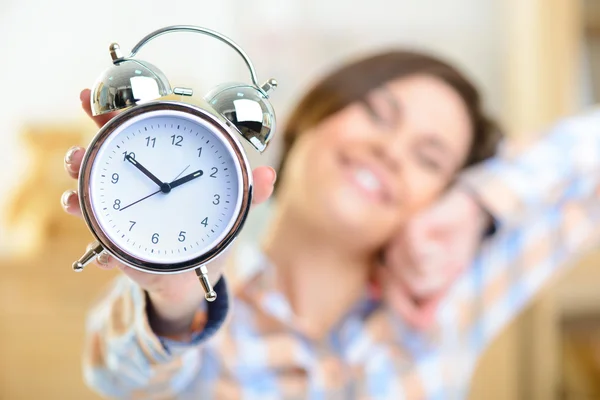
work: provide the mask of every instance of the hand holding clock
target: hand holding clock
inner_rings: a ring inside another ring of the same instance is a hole
[[[198,306],[204,299],[204,292],[198,283],[198,279],[194,271],[170,275],[159,275],[151,274],[132,269],[119,263],[110,257],[98,261],[98,266],[104,269],[110,269],[117,267],[137,283],[141,288],[147,292],[151,303],[149,310],[149,318],[154,332],[161,335],[186,333]],[[272,193],[276,175],[272,168],[264,166],[253,170],[254,189],[253,198],[253,205],[259,204],[267,200]],[[77,179],[85,150],[79,147],[72,147],[65,156],[65,168],[72,178]],[[61,201],[66,212],[73,215],[82,216],[77,191],[68,191],[63,194]],[[218,261],[208,264],[209,276],[210,281],[216,284],[222,274],[224,257],[219,257]],[[168,184],[172,189],[202,176],[201,171],[196,171],[174,180]],[[80,97],[85,112],[91,117],[90,102],[90,90],[84,90]],[[115,115],[109,114],[92,118],[100,128]],[[144,168],[148,173],[144,173],[139,162],[135,166],[158,185],[160,181],[156,177],[152,178],[150,172]]]

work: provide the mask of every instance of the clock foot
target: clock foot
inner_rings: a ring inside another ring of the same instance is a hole
[[[195,270],[201,284],[205,292],[205,297],[206,301],[211,302],[216,301],[217,295],[209,281],[208,276],[208,272],[206,266],[199,267]]]
[[[89,245],[87,251],[81,256],[79,260],[75,261],[72,265],[74,271],[81,272],[84,268],[87,265],[94,260],[95,257],[104,251],[104,248],[100,244],[100,243],[96,241]]]

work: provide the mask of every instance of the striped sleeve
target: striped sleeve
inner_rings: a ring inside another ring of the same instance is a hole
[[[90,312],[86,327],[86,341],[83,360],[84,376],[87,384],[95,391],[105,396],[131,399],[157,397],[171,397],[185,390],[196,377],[202,362],[202,344],[220,328],[226,317],[229,301],[225,280],[221,279],[215,286],[218,295],[216,301],[207,306],[205,302],[199,305],[197,319],[203,321],[203,325],[191,338],[190,342],[182,342],[157,336],[152,330],[149,324],[146,311],[146,293],[135,283],[125,276],[120,276],[114,283],[109,292]]]
[[[486,241],[473,266],[466,271],[451,293],[452,300],[446,304],[448,329],[457,329],[476,355],[483,350],[485,345],[544,287],[563,269],[600,242],[600,110],[589,114],[571,118],[558,124],[540,142],[513,158],[498,158],[469,172],[466,179],[483,204],[500,225],[497,233]]]
[[[600,177],[600,108],[591,112],[564,120],[552,127],[548,133],[535,143],[520,150],[519,140],[509,140],[505,147],[510,150],[503,155],[492,159],[465,172],[460,179],[461,183],[469,188],[500,225],[518,224],[522,219],[532,215],[538,211],[558,204],[569,199],[577,201],[590,197],[597,188]]]

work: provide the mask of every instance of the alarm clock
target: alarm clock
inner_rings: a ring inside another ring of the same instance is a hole
[[[273,78],[259,86],[253,65],[244,51],[230,39],[217,32],[202,27],[178,25],[162,28],[147,35],[133,48],[129,56],[123,58],[119,44],[113,43],[109,48],[113,65],[103,72],[94,85],[91,95],[91,109],[94,116],[116,111],[120,111],[101,128],[91,141],[82,162],[78,184],[81,210],[85,221],[95,240],[73,265],[74,271],[80,271],[97,257],[106,253],[132,268],[154,274],[171,274],[195,270],[208,301],[215,301],[216,294],[208,278],[206,265],[226,250],[240,232],[248,215],[252,198],[252,171],[240,140],[245,140],[260,153],[265,150],[275,130],[276,117],[268,95],[278,85]],[[219,85],[201,99],[194,99],[192,88],[172,87],[166,77],[156,66],[134,57],[142,47],[154,38],[172,32],[190,32],[203,34],[219,40],[234,49],[243,59],[250,72],[251,83],[229,83]]]

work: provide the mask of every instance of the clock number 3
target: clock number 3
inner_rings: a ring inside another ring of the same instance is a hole
[[[214,199],[212,203],[215,205],[218,205],[220,202],[220,196],[217,194],[215,194],[214,197]]]

